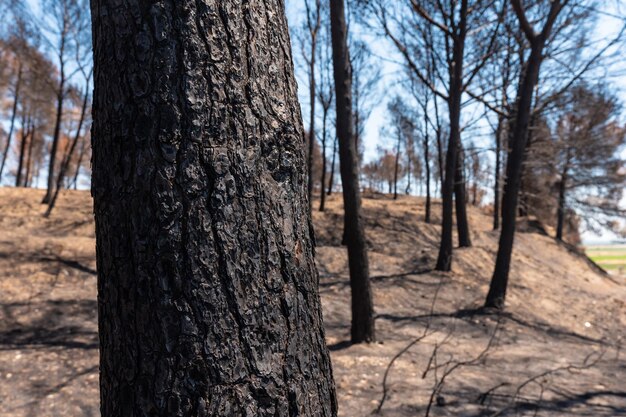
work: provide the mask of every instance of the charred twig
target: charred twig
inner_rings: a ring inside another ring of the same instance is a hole
[[[439,292],[443,284],[444,278],[441,277],[434,294],[429,313],[429,318],[423,332],[420,336],[413,340],[397,353],[391,360],[387,366],[384,375],[382,383],[383,394],[376,409],[374,410],[374,414],[379,414],[388,396],[388,378],[392,367],[397,360],[419,342],[425,338],[436,332],[437,331],[429,332],[435,307]]]
[[[486,347],[481,351],[479,355],[469,360],[463,361],[454,361],[452,358],[441,366],[436,366],[431,370],[437,371],[437,368],[443,368],[444,372],[440,378],[438,378],[435,372],[435,385],[431,393],[426,410],[425,417],[429,417],[432,406],[436,398],[438,401],[439,395],[443,388],[448,377],[460,368],[467,366],[473,366],[482,362],[496,342],[501,323],[500,317],[498,321]],[[436,357],[439,345],[436,346],[433,353],[434,359],[428,363],[436,363]],[[428,368],[424,374],[424,378],[428,374],[429,370]]]

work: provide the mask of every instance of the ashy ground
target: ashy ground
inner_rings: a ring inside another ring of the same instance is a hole
[[[328,342],[331,350],[341,417],[368,416],[380,407],[380,416],[437,416],[626,416],[626,358],[621,350],[626,334],[626,278],[601,274],[589,261],[525,223],[517,237],[506,314],[481,314],[479,309],[486,294],[499,234],[490,230],[490,218],[477,209],[470,210],[474,248],[456,250],[453,273],[432,272],[439,235],[438,218],[431,225],[423,223],[423,200],[403,196],[396,202],[385,196],[369,196],[364,202],[376,312],[378,344],[349,346],[349,290],[345,248],[341,247],[342,209],[339,196],[332,196],[325,213],[314,212],[321,291]],[[91,202],[88,192],[66,192],[61,195],[58,207],[50,219],[42,218],[41,191],[0,189],[0,417],[98,416],[98,346],[94,236]]]

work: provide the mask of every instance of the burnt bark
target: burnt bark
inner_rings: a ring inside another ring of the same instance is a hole
[[[339,146],[340,170],[342,180],[344,207],[344,240],[347,246],[350,275],[352,320],[351,327],[351,339],[353,343],[370,342],[375,340],[374,314],[371,287],[369,279],[369,265],[361,211],[361,199],[359,183],[357,150],[354,138],[352,114],[352,86],[351,67],[347,39],[347,30],[344,0],[330,0],[331,25],[336,107],[336,127]]]
[[[307,191],[306,143],[297,95],[283,1],[268,0],[236,1],[191,0],[139,2],[92,1],[95,73],[92,188],[96,223],[99,313],[101,412],[103,417],[136,416],[172,417],[203,416],[336,416],[336,400],[329,355],[325,344]]]
[[[442,271],[450,271],[452,264],[453,240],[453,209],[456,178],[457,174],[456,170],[458,157],[457,155],[460,142],[460,125],[461,103],[463,87],[463,62],[467,24],[467,18],[468,0],[462,0],[461,5],[458,32],[454,37],[453,48],[453,60],[456,64],[451,66],[450,73],[450,91],[448,101],[449,112],[450,132],[445,164],[445,172],[442,190],[442,231],[438,257],[435,270]]]

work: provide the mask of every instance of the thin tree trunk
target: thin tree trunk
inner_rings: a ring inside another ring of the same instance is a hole
[[[337,149],[338,141],[336,137],[333,143],[333,154],[332,159],[330,176],[329,181],[327,195],[331,195],[332,193],[334,181],[337,151]]]
[[[88,82],[84,95],[79,122],[75,136],[67,153],[61,164],[59,171],[55,190],[52,197],[49,202],[48,207],[43,217],[49,217],[54,207],[69,167],[73,154],[81,136],[81,132],[87,110],[89,99],[89,90],[90,86]]]
[[[18,71],[16,83],[14,100],[12,110],[10,126],[4,151],[1,164],[0,165],[0,184],[2,179],[2,176],[7,158],[10,148],[12,136],[14,129],[15,124],[15,120],[17,113],[17,107],[19,102],[23,71],[23,67],[20,61],[18,68]]]
[[[25,182],[25,187],[31,187],[32,183],[32,156],[35,139],[35,127],[33,122],[31,120],[31,133],[28,148],[26,165]]]
[[[322,142],[322,167],[320,193],[320,202],[319,211],[323,212],[325,209],[325,200],[326,192],[325,188],[326,182],[326,150],[327,128],[327,118],[329,109],[325,108],[323,109]]]
[[[60,138],[60,134],[63,112],[63,104],[65,92],[65,80],[64,65],[61,61],[59,89],[57,93],[57,106],[55,124],[50,154],[49,158],[47,186],[47,191],[42,201],[42,204],[49,204],[53,195],[55,180],[55,168],[57,149]]]
[[[345,216],[344,217],[344,237],[348,250],[348,260],[350,273],[352,321],[351,330],[351,339],[353,343],[370,342],[375,340],[374,314],[371,288],[369,278],[369,266],[368,257],[361,213],[361,199],[359,183],[358,164],[353,132],[352,109],[351,67],[347,41],[347,30],[344,0],[330,0],[331,28],[333,51],[336,109],[337,114],[336,121],[337,135],[339,143],[340,170],[342,180]]]
[[[493,225],[493,230],[498,230],[500,226],[500,222],[501,212],[500,208],[501,206],[500,195],[502,183],[501,180],[501,176],[502,134],[504,120],[503,116],[499,116],[498,119],[495,137],[496,147],[496,157],[494,179],[494,202]]]
[[[424,119],[425,127],[425,134],[423,143],[424,149],[424,156],[426,179],[426,194],[425,217],[425,222],[430,224],[431,220],[431,192],[430,181],[431,177],[430,166],[430,157],[429,140],[427,120],[428,117],[425,111],[425,121]]]
[[[459,243],[459,247],[464,248],[472,246],[467,211],[466,182],[464,172],[464,153],[462,144],[459,142],[458,147],[455,180],[454,190],[455,192],[455,204],[456,210],[457,230]]]
[[[450,271],[452,266],[453,236],[453,203],[454,197],[458,147],[460,143],[460,123],[461,103],[463,84],[463,61],[467,20],[467,14],[468,0],[462,0],[460,13],[459,34],[455,37],[453,47],[453,59],[456,64],[450,73],[450,96],[448,102],[449,107],[450,133],[445,165],[445,175],[442,190],[442,228],[439,252],[436,267],[437,271]]]
[[[397,142],[394,168],[393,189],[393,196],[394,200],[397,200],[398,196],[398,190],[397,183],[398,185],[399,167],[401,140],[402,136],[399,132]]]
[[[141,3],[102,0],[92,2],[94,52],[93,193],[96,225],[100,351],[101,417],[140,416],[169,417],[208,416],[288,417],[293,416],[336,417],[337,407],[329,355],[325,343],[307,192],[306,143],[294,77],[289,36],[283,2],[260,0],[254,2],[193,0]]]
[[[70,182],[70,187],[73,187],[74,190],[77,190],[77,183],[81,168],[86,146],[85,144],[85,140],[83,140],[82,142],[81,140],[81,145],[74,175],[71,184]]]
[[[310,106],[309,137],[307,161],[308,161],[308,193],[309,203],[312,204],[314,185],[314,178],[313,174],[314,158],[315,129],[316,90],[315,68],[316,56],[316,40],[315,36],[312,36],[311,49],[310,71],[309,82]],[[321,188],[323,191],[323,184]]]
[[[16,176],[15,187],[20,187],[22,184],[22,172],[24,168],[24,162],[26,155],[25,155],[27,149],[26,144],[29,139],[31,133],[30,130],[30,115],[27,120],[23,115],[22,122],[22,131],[20,147],[20,152],[18,162],[18,166]]]
[[[556,239],[562,242],[563,236],[565,219],[566,199],[566,194],[568,177],[569,165],[569,151],[566,163],[561,174],[561,179],[559,182],[559,193],[558,197],[557,218],[557,222]]]

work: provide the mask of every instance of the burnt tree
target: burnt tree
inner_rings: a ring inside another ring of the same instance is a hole
[[[359,183],[357,151],[354,139],[352,112],[352,89],[351,64],[347,40],[347,29],[344,0],[330,0],[331,30],[336,108],[336,127],[339,149],[340,168],[343,190],[344,212],[344,240],[347,246],[350,275],[352,320],[351,327],[351,339],[353,343],[370,342],[375,340],[374,314],[371,287],[369,279],[369,264],[361,212],[361,199]]]
[[[509,135],[509,147],[502,199],[502,217],[500,238],[495,267],[485,305],[488,308],[503,309],[506,295],[515,233],[519,195],[524,156],[526,151],[533,99],[535,87],[538,81],[544,50],[556,20],[567,0],[552,1],[541,31],[537,33],[528,20],[520,0],[511,0],[512,6],[519,21],[520,26],[530,45],[530,54],[524,65],[519,84],[515,106],[513,123]]]
[[[135,416],[336,416],[336,400],[329,355],[325,344],[307,193],[306,144],[296,91],[284,3],[276,0],[224,1],[195,0],[132,2],[92,1],[94,56],[93,184],[97,245],[102,417]]]

